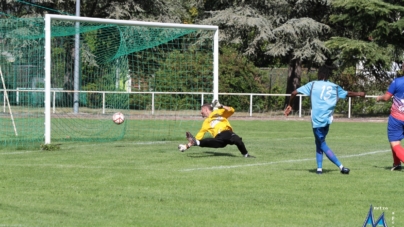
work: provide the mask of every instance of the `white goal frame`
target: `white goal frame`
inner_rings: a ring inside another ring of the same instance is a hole
[[[44,144],[51,144],[51,24],[52,20],[60,20],[80,22],[106,23],[110,24],[125,25],[132,25],[153,27],[172,28],[181,28],[190,29],[209,30],[214,31],[213,44],[213,98],[218,100],[219,86],[219,77],[218,73],[219,69],[219,30],[218,26],[208,25],[199,25],[183,24],[169,23],[147,22],[138,21],[120,20],[107,19],[83,17],[62,15],[46,14],[45,17],[45,65],[45,103],[45,133],[44,135],[45,139]]]

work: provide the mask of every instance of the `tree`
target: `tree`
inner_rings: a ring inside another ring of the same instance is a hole
[[[273,31],[276,37],[275,42],[268,45],[268,54],[272,56],[282,56],[288,58],[288,76],[286,89],[286,93],[289,94],[300,86],[300,82],[302,73],[302,63],[307,61],[308,65],[315,64],[320,65],[325,62],[327,49],[324,44],[320,39],[320,37],[327,33],[330,28],[326,25],[318,22],[310,18],[300,18],[298,19],[292,19],[280,26]],[[293,108],[297,109],[299,100],[296,100],[293,104]],[[285,100],[285,105],[289,104],[289,96]]]
[[[197,7],[201,12],[197,24],[213,24],[219,26],[220,30],[220,36],[221,46],[227,45],[237,49],[239,53],[241,53],[246,56],[258,66],[267,67],[271,57],[265,54],[265,46],[268,42],[268,40],[275,38],[272,31],[274,28],[274,22],[277,16],[277,11],[283,1],[274,0],[270,1],[259,0],[255,1],[245,1],[241,0],[233,1],[222,1],[208,0]]]
[[[303,63],[309,68],[315,66],[319,66],[325,63],[327,59],[328,50],[323,42],[327,39],[330,29],[326,22],[331,9],[330,5],[330,1],[312,0],[289,0],[287,3],[284,18],[274,31],[276,39],[268,46],[268,54],[272,56],[284,56],[288,62],[288,75],[286,93],[289,94],[300,86]],[[293,104],[293,108],[296,109],[299,101],[297,98]],[[285,105],[289,102],[289,97],[285,97]]]
[[[251,61],[247,57],[240,54],[236,49],[227,47],[222,47],[220,52],[220,66],[219,73],[220,77],[219,90],[226,93],[264,93],[266,89],[262,82],[261,74]],[[220,98],[221,102],[230,104],[237,109],[242,109],[247,106],[250,101],[248,96],[224,96]],[[266,107],[267,97],[256,97],[254,101],[255,106],[260,108],[258,109],[265,109]]]
[[[402,33],[404,30],[404,9],[402,0],[334,0],[333,5],[335,12],[330,18],[332,26],[337,33],[326,44],[338,61],[339,67],[343,70],[351,67],[355,67],[359,63],[363,64],[364,73],[369,76],[373,76],[377,80],[382,81],[389,76],[388,72],[391,71],[391,66],[394,61],[402,66],[404,54],[404,37]]]
[[[203,8],[209,17],[205,17],[201,22],[219,25],[222,34],[220,38],[223,43],[229,43],[237,47],[240,52],[247,56],[259,66],[267,67],[276,60],[281,60],[289,69],[287,88],[286,93],[289,93],[300,86],[300,81],[302,70],[302,66],[305,62],[308,66],[323,64],[326,59],[327,49],[323,42],[327,38],[327,34],[329,27],[323,23],[329,12],[330,6],[329,1],[313,0],[278,0],[266,1],[262,0],[254,1],[211,1],[207,0]],[[295,105],[299,105],[297,99]],[[287,97],[285,103],[289,102]]]
[[[106,18],[117,19],[140,20],[166,22],[181,22],[182,15],[187,14],[183,5],[182,0],[150,0],[146,1],[138,0],[129,1],[123,0],[99,0],[95,1],[81,1],[80,15],[86,17]],[[75,15],[76,1],[69,1],[57,0],[53,1],[45,0],[28,0],[26,1],[20,0],[14,1],[3,1],[0,5],[0,12],[4,12],[4,15],[16,17],[43,17],[44,14],[49,13],[71,15]]]

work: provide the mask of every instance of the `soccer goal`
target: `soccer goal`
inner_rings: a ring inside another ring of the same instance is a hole
[[[218,98],[218,26],[212,26],[102,19],[59,15],[46,15],[44,19],[33,18],[9,19],[1,23],[0,36],[4,57],[0,56],[0,63],[4,62],[6,70],[4,74],[16,125],[19,130],[19,136],[12,136],[13,131],[7,132],[7,141],[22,141],[43,140],[45,144],[61,141],[106,141],[122,139],[127,133],[138,140],[165,140],[184,136],[183,122],[199,116],[199,111],[201,104]],[[112,117],[115,112],[122,112],[125,116],[125,123],[118,125],[113,123]],[[3,119],[9,117],[7,112],[3,112]],[[0,134],[0,143],[4,135]],[[14,62],[7,62],[12,57]]]

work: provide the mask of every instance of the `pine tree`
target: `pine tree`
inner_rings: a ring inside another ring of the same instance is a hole
[[[302,72],[302,66],[305,62],[308,66],[315,65],[320,65],[325,62],[327,50],[323,42],[329,29],[327,25],[322,22],[329,12],[330,6],[329,1],[297,0],[288,1],[284,0],[230,1],[215,1],[206,1],[204,8],[207,12],[207,17],[201,22],[219,25],[221,30],[221,41],[232,44],[238,48],[240,52],[247,56],[255,62],[257,66],[268,66],[272,59],[279,59],[287,65],[289,69],[286,93],[290,93],[300,86],[300,80]],[[288,97],[284,102],[288,104]],[[298,105],[298,98],[294,106]],[[259,57],[266,60],[260,61]]]
[[[369,0],[334,0],[333,5],[335,12],[330,18],[332,26],[337,33],[325,44],[338,59],[341,68],[355,67],[358,63],[362,63],[364,67],[364,72],[369,75],[375,76],[376,79],[380,80],[389,76],[386,72],[390,71],[392,62],[402,65],[404,54],[404,38],[403,34],[404,28],[404,9],[402,0],[395,1]]]

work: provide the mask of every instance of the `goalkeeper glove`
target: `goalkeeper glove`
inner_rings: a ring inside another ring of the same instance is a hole
[[[213,101],[211,106],[215,109],[219,109],[223,108],[223,105],[218,102],[218,100],[215,100]]]
[[[179,144],[178,147],[179,151],[182,152],[183,152],[189,148],[188,145],[183,144]]]

